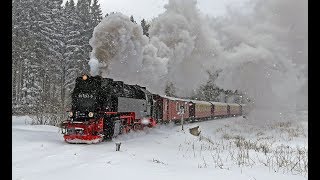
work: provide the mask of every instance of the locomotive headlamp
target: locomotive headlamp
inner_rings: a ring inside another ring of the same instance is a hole
[[[69,117],[72,117],[73,116],[73,112],[69,112]]]
[[[93,112],[89,112],[88,116],[91,117],[93,117]]]
[[[82,77],[83,80],[87,80],[88,77],[85,73]]]

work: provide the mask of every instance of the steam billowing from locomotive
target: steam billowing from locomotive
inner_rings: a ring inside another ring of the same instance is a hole
[[[200,85],[208,80],[207,70],[213,71],[222,70],[216,82],[220,87],[233,90],[237,89],[245,93],[252,98],[256,107],[280,110],[295,107],[297,104],[307,108],[307,2],[298,0],[272,0],[268,1],[254,0],[248,2],[249,12],[243,12],[230,8],[226,17],[211,18],[205,17],[198,11],[195,0],[170,0],[165,7],[166,11],[154,19],[149,30],[150,38],[143,35],[140,24],[135,24],[130,21],[128,16],[118,13],[112,14],[103,19],[95,29],[90,44],[93,49],[89,63],[92,75],[100,75],[133,84],[139,84],[148,88],[151,92],[162,93],[167,82],[172,82],[176,85],[178,95],[187,96]]]
[[[207,23],[202,23],[202,19],[194,1],[169,1],[169,4],[165,6],[166,11],[153,21],[149,31],[150,39],[142,34],[142,30],[140,25],[132,23],[127,16],[120,13],[111,14],[103,20],[95,29],[90,44],[93,48],[91,61],[90,62],[92,75],[99,74],[131,83],[140,83],[156,93],[162,93],[167,82],[173,82],[177,89],[178,95],[187,95],[207,80],[207,75],[206,70],[214,63],[213,59],[217,41],[213,38]],[[98,58],[99,66],[96,66],[96,63]],[[94,64],[96,68],[92,68]]]
[[[160,81],[163,76],[167,74],[167,65],[168,59],[165,57],[160,57],[156,54],[159,53],[158,49],[150,43],[148,37],[143,35],[142,30],[140,25],[132,23],[127,16],[120,13],[114,13],[103,19],[101,23],[95,28],[93,36],[90,41],[90,45],[92,46],[93,50],[91,54],[91,59],[89,63],[91,70],[91,75],[100,75],[103,77],[107,77],[128,82],[132,84],[138,84],[146,86],[154,87],[155,83]]]
[[[240,89],[245,92],[253,98],[255,107],[262,109],[270,109],[273,115],[279,115],[288,109],[307,108],[307,57],[308,48],[307,43],[308,39],[307,26],[307,2],[296,0],[283,0],[279,1],[275,0],[267,1],[257,0],[248,2],[253,4],[252,12],[248,14],[238,12],[234,10],[230,10],[227,17],[219,19],[212,25],[218,34],[219,41],[224,48],[222,61],[225,61],[223,66],[220,66],[223,70],[219,78],[216,83],[228,88],[233,88]],[[263,116],[259,113],[259,117]]]

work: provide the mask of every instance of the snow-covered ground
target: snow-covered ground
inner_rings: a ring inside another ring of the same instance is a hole
[[[12,124],[12,174],[14,180],[38,180],[75,179],[79,180],[98,179],[130,179],[175,180],[179,179],[188,180],[201,179],[256,180],[297,180],[308,178],[308,154],[307,112],[302,112],[289,118],[285,121],[270,123],[266,125],[260,125],[240,117],[195,123],[185,125],[185,131],[181,131],[181,126],[164,125],[138,132],[134,132],[117,137],[113,141],[89,145],[65,143],[62,135],[57,127],[42,125],[29,125],[31,120],[28,116],[18,117],[14,116]],[[200,125],[201,136],[197,137],[190,134],[188,128]],[[115,142],[121,142],[121,151],[115,151]]]

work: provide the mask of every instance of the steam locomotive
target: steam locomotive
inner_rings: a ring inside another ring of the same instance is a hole
[[[76,78],[76,82],[71,96],[72,98],[71,109],[68,113],[68,119],[61,123],[62,132],[64,135],[64,140],[69,143],[96,143],[110,139],[124,133],[127,133],[133,130],[140,130],[146,127],[154,127],[159,123],[167,123],[172,121],[178,124],[182,119],[185,121],[198,121],[206,119],[212,119],[220,117],[238,116],[246,113],[246,106],[242,104],[231,104],[216,102],[210,102],[176,98],[151,93],[144,87],[137,85],[132,85],[126,84],[121,81],[115,81],[109,78],[103,78],[100,76],[90,76],[86,75]]]

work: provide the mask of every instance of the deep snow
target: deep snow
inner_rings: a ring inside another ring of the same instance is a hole
[[[244,157],[243,165],[239,165],[241,153],[234,144],[240,135],[246,140],[270,143],[270,149],[278,150],[281,144],[287,145],[293,149],[298,147],[307,148],[307,116],[306,112],[290,117],[290,121],[277,122],[266,125],[257,125],[251,121],[238,117],[188,124],[184,126],[185,132],[181,131],[181,126],[167,125],[119,136],[110,142],[103,142],[99,144],[84,145],[78,144],[68,144],[64,141],[58,127],[43,125],[29,125],[31,119],[27,116],[19,117],[13,116],[12,129],[12,175],[14,180],[38,180],[75,179],[79,180],[96,179],[132,179],[173,180],[180,179],[187,180],[202,179],[200,180],[211,179],[246,180],[251,179],[264,180],[299,180],[308,178],[307,173],[299,173],[296,165],[291,169],[297,169],[292,171],[277,167],[275,164],[267,166],[260,162],[275,157],[270,151],[270,156],[266,156],[261,152],[249,151],[250,159],[247,163]],[[203,136],[201,141],[196,137],[189,134],[188,128],[199,125]],[[120,151],[115,151],[115,142],[122,142]],[[232,153],[235,158],[231,158]]]

